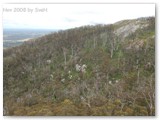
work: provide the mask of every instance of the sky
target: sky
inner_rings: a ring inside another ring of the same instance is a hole
[[[67,29],[86,25],[105,24],[110,24],[126,19],[133,19],[141,17],[155,16],[155,4],[3,4],[3,28],[26,29]],[[44,9],[44,12],[38,12],[35,10]],[[28,11],[30,9],[34,10],[32,12]],[[6,9],[11,9],[11,11],[7,11]],[[18,11],[13,11],[16,10]]]

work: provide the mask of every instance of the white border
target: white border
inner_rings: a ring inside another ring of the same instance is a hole
[[[160,56],[157,54],[160,52],[160,48],[159,43],[160,45],[159,38],[159,23],[158,25],[159,17],[159,0],[129,0],[131,1],[125,0],[88,0],[51,0],[14,0],[1,0],[0,3],[0,8],[1,6],[0,13],[1,13],[0,16],[0,35],[1,39],[0,46],[0,118],[1,120],[6,119],[13,119],[17,120],[22,119],[37,119],[35,120],[44,119],[69,119],[67,120],[74,119],[94,119],[92,120],[99,119],[120,119],[118,120],[127,119],[127,120],[130,119],[160,119],[160,114],[159,116],[160,109],[159,111],[160,103],[159,88],[160,84],[159,79],[160,78],[159,73],[159,66]],[[3,41],[2,32],[3,34],[2,27],[2,4],[5,3],[42,3],[40,4],[47,3],[142,3],[140,4],[147,3],[156,3],[156,43],[155,41],[156,47],[156,117],[4,117],[3,114]]]

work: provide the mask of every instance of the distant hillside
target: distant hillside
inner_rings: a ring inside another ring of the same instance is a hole
[[[128,116],[132,115],[139,116],[151,116],[155,115],[155,17],[146,17],[148,18],[143,18],[121,21],[114,24],[106,25],[86,26],[60,31],[37,38],[27,42],[19,46],[8,49],[4,49],[3,56],[3,75],[4,111],[4,115],[97,115],[117,116],[122,115]]]
[[[58,30],[48,29],[49,30],[45,29],[3,29],[3,47],[6,48],[18,46],[22,44],[24,44],[22,43],[28,39],[30,39],[43,36],[44,35],[55,32],[55,31],[59,31]]]

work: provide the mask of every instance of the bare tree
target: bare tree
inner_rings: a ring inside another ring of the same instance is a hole
[[[62,47],[64,59],[64,64],[66,68],[67,55],[68,49],[67,49],[64,47]]]
[[[150,78],[145,84],[145,88],[141,91],[143,98],[144,96],[145,102],[146,102],[148,107],[148,111],[149,115],[153,115],[154,113],[153,108],[154,110],[155,104],[154,106],[155,100],[155,89],[153,83],[154,85],[153,78],[153,73],[150,77]]]

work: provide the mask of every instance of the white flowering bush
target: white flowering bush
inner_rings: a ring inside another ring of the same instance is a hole
[[[76,71],[79,72],[86,73],[86,71],[87,65],[85,64],[81,65],[83,66],[76,64]]]
[[[48,65],[49,64],[51,63],[51,60],[48,60],[46,61]]]
[[[60,80],[62,81],[61,82],[65,83],[63,82],[65,82],[65,78],[64,78]]]
[[[76,71],[80,72],[79,71],[81,70],[81,66],[77,64],[76,65]]]
[[[84,63],[81,68],[82,73],[86,73],[86,69],[87,67]]]
[[[112,81],[109,81],[110,86],[112,83]]]

